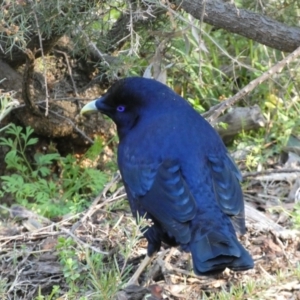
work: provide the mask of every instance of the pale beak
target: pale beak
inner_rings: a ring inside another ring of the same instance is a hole
[[[105,103],[106,98],[107,97],[103,96],[99,98],[86,104],[81,110],[80,113],[81,115],[89,113],[98,112],[105,113],[103,114],[109,115],[109,113],[112,109],[112,107],[111,107]]]
[[[82,109],[81,108],[80,115],[81,115],[94,112],[97,112],[98,110],[96,106],[96,101],[99,99],[95,100],[86,104]]]

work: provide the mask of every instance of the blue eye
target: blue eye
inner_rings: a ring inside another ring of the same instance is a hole
[[[117,111],[120,112],[124,112],[125,110],[125,106],[121,105],[117,107]]]

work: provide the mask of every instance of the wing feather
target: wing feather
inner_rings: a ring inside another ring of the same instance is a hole
[[[178,163],[170,160],[165,161],[158,165],[148,164],[143,164],[139,165],[135,164],[131,161],[124,166],[121,171],[123,179],[132,196],[136,206],[147,212],[153,217],[154,221],[159,223],[162,228],[169,234],[175,238],[178,243],[189,243],[191,236],[188,222],[195,217],[197,208],[195,200],[190,191],[181,173],[180,167]]]
[[[246,231],[245,226],[245,217],[243,195],[240,185],[240,181],[242,180],[242,176],[232,158],[228,154],[224,156],[210,155],[208,157],[212,173],[214,188],[216,199],[222,211],[231,217],[234,226],[237,231],[243,234]]]

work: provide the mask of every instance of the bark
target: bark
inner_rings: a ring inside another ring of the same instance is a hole
[[[234,4],[220,0],[212,0],[208,1],[202,0],[179,0],[175,1],[180,9],[181,8],[196,18],[216,27],[224,29],[230,32],[235,33],[275,49],[286,52],[293,52],[300,44],[300,28],[296,27],[290,27],[282,23],[276,21],[266,16],[258,14],[248,10],[237,8]]]
[[[225,128],[221,126],[217,126],[216,130],[217,130],[219,134],[225,143],[231,142],[235,136],[237,134],[243,131],[247,131],[257,129],[264,127],[265,123],[265,119],[262,114],[259,106],[256,105],[252,107],[238,107],[233,109],[226,114],[221,117],[217,119],[217,124],[222,122],[227,124],[227,127]]]

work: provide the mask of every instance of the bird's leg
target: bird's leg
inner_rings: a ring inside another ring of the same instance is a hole
[[[144,270],[150,263],[153,257],[153,254],[151,258],[147,254],[146,256],[143,261],[142,261],[140,265],[128,282],[127,285],[138,285],[138,279]]]

